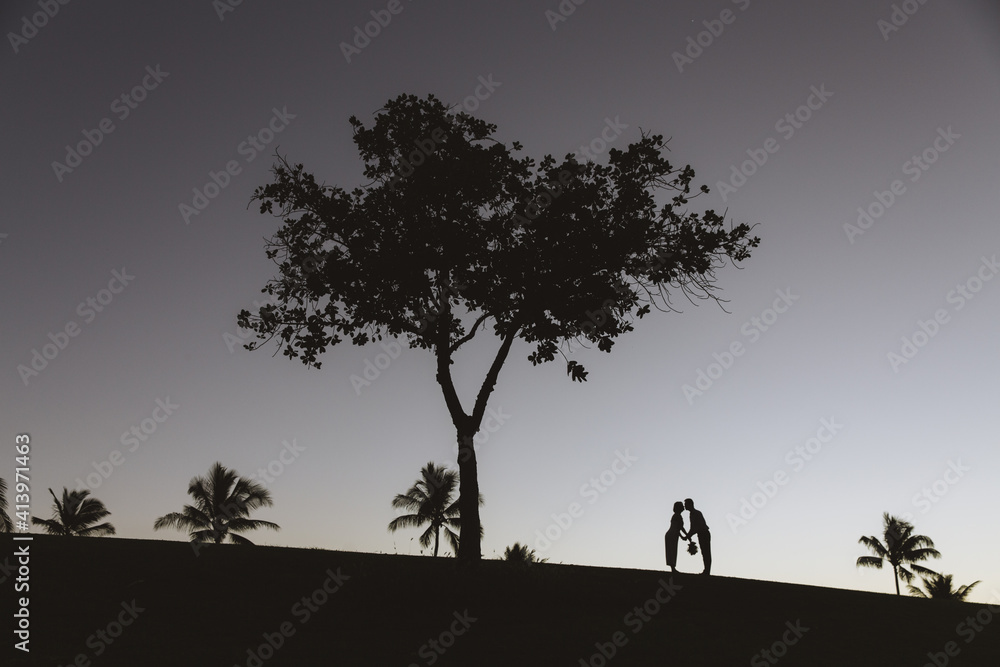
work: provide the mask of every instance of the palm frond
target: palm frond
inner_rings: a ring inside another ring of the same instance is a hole
[[[392,507],[397,509],[414,510],[418,510],[424,500],[411,493],[405,494],[407,495],[400,494],[395,497],[392,502]]]
[[[116,534],[116,530],[112,524],[106,522],[101,524],[81,529],[77,531],[77,535],[84,536],[107,535],[112,535]]]
[[[7,484],[5,480],[0,477],[0,533],[9,533],[14,531],[14,524],[8,513],[8,501],[6,496],[7,488]]]
[[[181,513],[173,512],[156,519],[154,523],[154,530],[158,530],[164,528],[187,528],[190,520],[187,516]]]
[[[916,575],[935,575],[933,571],[915,563],[932,558],[940,558],[940,554],[934,547],[933,541],[925,535],[914,534],[914,525],[885,511],[882,516],[884,545],[876,536],[862,536],[858,541],[874,555],[859,557],[856,564],[859,567],[872,567],[880,570],[884,560],[892,565],[896,579],[896,590],[899,594],[899,578],[908,583],[912,581]]]
[[[193,505],[185,505],[181,513],[170,513],[156,520],[153,529],[168,528],[187,529],[192,542],[222,542],[228,537],[231,541],[242,544],[253,544],[248,540],[233,533],[259,529],[281,530],[277,523],[249,518],[250,512],[273,505],[273,499],[267,487],[252,479],[241,477],[236,470],[228,469],[219,462],[215,462],[210,467],[207,475],[194,477],[189,482],[188,493],[193,500]]]
[[[883,565],[883,559],[881,558],[870,556],[862,556],[857,559],[856,566],[859,567],[868,567],[876,569],[882,569]]]
[[[888,551],[878,538],[871,536],[863,536],[859,539],[859,543],[866,547],[880,558],[884,558],[888,556]]]
[[[42,526],[48,534],[57,535],[63,535],[67,534],[63,525],[60,521],[39,518],[32,516],[32,523]]]
[[[419,539],[420,546],[427,548],[430,546],[434,538],[438,533],[437,527],[432,523],[421,535]]]
[[[412,527],[416,528],[420,527],[428,521],[427,517],[417,514],[411,514],[397,517],[388,524],[388,532],[394,532],[401,528],[408,528]]]
[[[933,574],[922,578],[926,591],[912,585],[908,586],[909,593],[913,596],[930,599],[940,599],[964,601],[971,591],[980,581],[955,589],[953,587],[953,575],[947,574]]]
[[[940,552],[933,548],[920,548],[922,549],[908,550],[909,560],[912,561],[921,561],[930,558],[940,559],[941,555]]]
[[[227,524],[230,534],[237,532],[243,532],[252,530],[265,529],[276,531],[280,531],[280,525],[269,521],[241,517],[232,520]]]
[[[64,487],[61,500],[50,487],[49,492],[53,499],[53,518],[48,520],[33,517],[33,522],[43,526],[49,534],[76,536],[108,535],[115,533],[114,525],[106,522],[99,525],[93,525],[109,516],[110,512],[99,499],[88,497],[90,493],[89,489],[71,491]]]
[[[915,564],[910,565],[910,567],[914,572],[923,576],[936,576],[938,573],[928,568]]]
[[[424,548],[429,548],[432,543],[437,544],[442,527],[446,529],[446,540],[456,550],[458,536],[449,527],[460,527],[460,513],[458,500],[453,497],[459,486],[459,477],[456,471],[429,462],[420,470],[420,477],[406,493],[396,495],[391,504],[393,508],[407,510],[412,513],[397,517],[390,521],[387,528],[391,533],[401,528],[420,528],[429,524],[419,538],[420,545]],[[480,493],[480,505],[484,502]]]
[[[452,549],[453,553],[457,555],[459,551],[460,538],[459,533],[454,532],[449,528],[445,528],[445,536],[449,546]]]
[[[955,596],[956,599],[964,601],[969,594],[975,586],[982,582],[978,579],[977,581],[967,585],[962,586],[956,591]]]

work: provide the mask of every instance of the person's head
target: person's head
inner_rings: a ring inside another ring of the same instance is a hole
[[[678,501],[674,503],[673,507],[673,511],[675,514],[679,514],[683,511],[684,507],[683,503],[679,501]]]
[[[689,511],[694,509],[695,507],[692,499],[688,498],[684,500],[684,507]]]

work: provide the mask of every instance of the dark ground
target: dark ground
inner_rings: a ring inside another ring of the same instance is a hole
[[[337,665],[417,666],[708,665],[910,666],[943,665],[996,667],[1000,662],[1000,608],[789,584],[651,571],[545,564],[528,567],[487,560],[474,569],[460,567],[454,559],[267,547],[208,546],[197,557],[187,542],[36,536],[30,544],[30,663],[14,649],[13,588],[16,575],[1,568],[16,563],[11,535],[0,536],[0,584],[4,600],[4,657],[0,664],[233,667]],[[279,647],[271,651],[266,635]]]

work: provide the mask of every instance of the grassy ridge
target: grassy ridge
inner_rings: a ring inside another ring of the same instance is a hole
[[[547,564],[525,568],[488,560],[475,569],[462,568],[453,559],[269,547],[212,546],[196,555],[188,543],[163,541],[36,536],[31,545],[31,663],[15,655],[15,664],[69,665],[83,655],[80,665],[270,667],[276,665],[420,665],[605,665],[924,665],[951,640],[959,652],[948,664],[994,666],[1000,655],[1000,615],[983,606],[798,585],[650,571]],[[981,611],[993,621],[976,633],[963,621]],[[10,653],[13,606],[4,610],[5,655]],[[0,562],[15,550],[10,536],[1,536]],[[6,606],[13,597],[13,575],[1,584]],[[759,652],[773,647],[782,657],[771,663]],[[281,647],[270,652],[264,634]]]

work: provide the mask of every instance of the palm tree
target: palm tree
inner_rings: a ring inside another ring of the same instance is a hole
[[[944,599],[964,601],[971,591],[980,581],[955,589],[952,588],[953,576],[948,574],[936,574],[929,577],[922,577],[926,593],[918,587],[908,584],[909,593],[916,597],[936,599]]]
[[[900,595],[899,582],[901,576],[908,584],[914,577],[914,572],[923,575],[936,575],[937,573],[916,563],[931,558],[940,558],[941,554],[934,547],[934,543],[929,537],[921,535],[913,535],[914,526],[906,521],[883,512],[883,524],[884,544],[875,536],[862,536],[858,541],[876,555],[859,557],[855,566],[882,569],[883,561],[887,561],[893,566],[897,595]],[[906,569],[906,565],[910,565],[912,572]]]
[[[530,549],[527,545],[522,545],[517,541],[511,546],[506,548],[502,559],[511,562],[516,562],[528,564],[535,563],[543,563],[549,559],[539,559],[534,549]]]
[[[409,510],[415,513],[398,516],[388,524],[388,531],[393,532],[400,528],[420,527],[429,522],[428,527],[420,537],[419,544],[426,549],[434,539],[434,556],[438,556],[440,535],[440,528],[444,526],[446,538],[453,551],[457,554],[460,537],[452,528],[460,529],[459,499],[452,500],[453,495],[458,486],[459,478],[456,471],[440,467],[429,461],[421,470],[421,478],[404,494],[398,494],[392,501],[393,508]],[[479,497],[479,506],[485,504],[481,493]],[[483,536],[483,529],[480,524],[480,541]]]
[[[56,535],[77,536],[112,535],[116,532],[113,525],[107,522],[96,524],[111,514],[101,501],[95,498],[87,498],[91,491],[87,489],[70,491],[64,487],[61,502],[50,487],[49,491],[54,500],[52,520],[32,517],[32,522],[43,526],[47,533]]]
[[[13,523],[7,512],[8,502],[6,496],[7,485],[4,479],[0,478],[0,533],[13,532]]]
[[[250,512],[265,506],[273,506],[273,501],[269,491],[262,485],[248,478],[240,477],[235,470],[229,470],[217,461],[210,467],[207,477],[192,477],[187,492],[194,500],[194,505],[185,505],[182,512],[173,512],[156,519],[153,530],[169,527],[188,530],[192,542],[221,544],[228,536],[230,543],[252,545],[250,540],[235,533],[262,528],[281,530],[277,523],[249,518]]]

